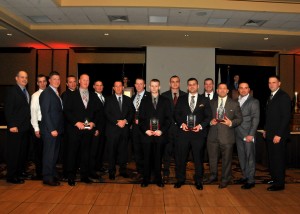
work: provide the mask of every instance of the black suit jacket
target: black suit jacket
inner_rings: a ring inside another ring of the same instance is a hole
[[[218,98],[218,94],[215,92],[213,92],[213,100],[214,100]],[[206,97],[205,91],[204,93],[200,95],[203,97],[207,98],[209,97]],[[209,100],[210,100],[210,99],[209,98]]]
[[[280,136],[284,141],[287,137],[288,139],[289,133],[290,131],[289,126],[291,115],[291,100],[288,94],[282,90],[280,88],[273,97],[271,101],[268,101],[266,108],[266,121],[265,125],[266,137],[268,139],[273,139],[275,135]]]
[[[97,128],[100,132],[100,133],[104,132],[105,126],[105,120],[104,107],[105,101],[103,104],[102,102],[98,96],[98,95],[95,91],[95,94],[97,98],[96,101],[97,99],[98,105],[98,128]],[[102,93],[102,95],[104,98],[105,100],[105,97]]]
[[[171,111],[173,115],[175,107],[175,106],[173,102],[172,92],[173,91],[169,90],[165,92],[160,95],[163,96],[169,99],[169,101],[171,105]],[[179,90],[179,94],[178,98],[181,96],[186,95],[184,94],[188,94],[187,93],[181,90]]]
[[[150,119],[153,117],[159,119],[159,123],[160,127],[159,130],[162,131],[162,135],[166,134],[170,126],[172,121],[171,108],[170,109],[171,104],[167,98],[163,96],[159,96],[157,104],[156,109],[154,107],[152,101],[152,96],[147,96],[143,101],[141,104],[139,111],[139,125],[142,132],[143,133],[144,133],[148,130],[150,130]]]
[[[26,97],[19,86],[17,85],[16,85],[11,87],[7,90],[6,95],[4,109],[5,116],[7,124],[7,128],[9,129],[13,127],[17,127],[19,132],[25,131],[29,130],[30,126],[30,106],[28,102],[27,101]]]
[[[59,98],[50,86],[49,86],[42,92],[39,98],[39,100],[41,111],[42,116],[41,125],[41,132],[43,133],[47,133],[51,132],[55,130],[58,131],[59,134],[63,133],[64,127],[63,111],[61,98]]]
[[[109,136],[116,134],[116,132],[120,131],[121,128],[116,125],[118,120],[122,120],[126,119],[128,124],[127,123],[125,127],[124,128],[129,130],[129,128],[133,120],[135,110],[132,102],[130,98],[124,95],[122,95],[122,112],[120,111],[119,104],[117,98],[115,94],[114,94],[108,97],[107,96],[104,107],[104,111],[106,119],[106,135]]]
[[[212,114],[210,106],[209,99],[198,94],[197,102],[194,109],[193,113],[191,112],[188,99],[188,94],[185,95],[180,97],[177,102],[175,109],[175,114],[174,112],[176,122],[179,128],[183,123],[187,124],[187,115],[191,114],[196,115],[196,126],[200,124],[202,126],[202,130],[200,130],[197,134],[205,136],[207,128],[212,118]],[[183,131],[182,128],[181,131]]]
[[[64,113],[65,113],[69,129],[70,128],[76,129],[78,128],[74,126],[78,122],[85,122],[85,120],[88,120],[88,122],[93,122],[96,126],[97,129],[100,129],[98,113],[99,113],[99,107],[100,109],[99,103],[97,99],[98,99],[95,93],[89,91],[89,97],[88,101],[87,108],[85,108],[79,89],[75,91],[70,93],[70,95],[66,96],[64,100]]]

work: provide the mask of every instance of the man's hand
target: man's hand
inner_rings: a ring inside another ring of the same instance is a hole
[[[262,132],[263,138],[266,138],[266,131],[264,131]]]
[[[18,133],[18,128],[17,127],[13,127],[8,130],[13,133]]]
[[[217,124],[218,122],[215,118],[210,121],[210,125],[213,126]]]
[[[39,138],[41,137],[40,132],[40,131],[35,131],[35,135],[38,139]]]
[[[191,130],[194,132],[200,132],[198,131],[202,130],[202,126],[200,124],[196,126]]]
[[[162,132],[159,130],[157,130],[153,132],[153,135],[158,137],[162,135]]]
[[[149,136],[152,136],[153,135],[153,131],[149,130],[148,129],[145,133]]]
[[[95,126],[96,125],[92,122],[87,123],[89,124],[90,128],[89,127],[90,130],[94,128]]]
[[[83,122],[78,122],[74,125],[80,130],[84,130],[85,127]]]
[[[228,118],[225,116],[224,119],[225,120],[221,122],[221,123],[230,127],[232,126],[232,121]]]
[[[98,130],[96,130],[94,136],[98,136],[100,133]]]
[[[253,142],[254,138],[255,137],[249,135],[245,137],[245,142],[249,143]]]
[[[135,119],[135,124],[138,125],[139,121],[138,119]]]
[[[119,120],[118,119],[117,124],[120,128],[124,128],[126,124],[127,121],[125,120]]]
[[[280,136],[275,135],[273,139],[273,143],[276,144],[278,144],[280,142],[281,138]]]
[[[58,132],[55,130],[51,132],[51,134],[53,137],[57,137],[58,136]]]
[[[185,123],[182,123],[181,127],[183,131],[189,131],[189,129]]]

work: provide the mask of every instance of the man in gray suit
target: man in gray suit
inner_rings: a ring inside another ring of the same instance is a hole
[[[225,188],[229,183],[231,179],[231,167],[233,146],[235,142],[235,137],[234,128],[241,124],[242,120],[242,116],[241,109],[238,102],[234,101],[230,98],[227,95],[229,91],[225,83],[219,83],[217,89],[218,99],[211,100],[211,106],[212,114],[215,115],[218,110],[223,109],[225,113],[224,118],[218,117],[211,120],[210,125],[211,125],[208,136],[207,145],[208,153],[209,157],[210,171],[211,175],[207,183],[211,183],[218,180],[218,157],[219,151],[221,151],[222,159],[222,174],[221,183],[219,184],[219,188]]]
[[[255,182],[254,178],[255,174],[255,136],[260,116],[260,110],[259,101],[251,96],[249,93],[250,91],[249,84],[245,82],[240,82],[238,89],[239,94],[238,101],[240,105],[242,112],[243,117],[243,121],[240,126],[236,127],[235,130],[236,138],[236,142],[238,154],[240,165],[242,171],[243,177],[239,179],[234,181],[235,183],[240,184],[245,184],[240,187],[243,189],[250,189],[255,186]]]

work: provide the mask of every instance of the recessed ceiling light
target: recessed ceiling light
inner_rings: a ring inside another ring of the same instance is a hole
[[[12,36],[12,33],[7,33],[7,36]]]
[[[189,34],[186,34],[183,36],[188,37],[189,37]]]
[[[266,41],[270,39],[267,37],[264,38],[265,42]]]
[[[167,23],[167,16],[149,16],[149,22],[152,23]]]
[[[109,36],[109,33],[104,33],[104,36]]]

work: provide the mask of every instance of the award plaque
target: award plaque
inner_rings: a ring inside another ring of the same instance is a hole
[[[225,114],[225,108],[223,107],[218,107],[217,109],[216,116],[216,120],[219,122],[224,122]]]
[[[153,131],[159,130],[160,126],[159,128],[159,119],[155,118],[151,118],[150,121],[150,130]]]
[[[196,125],[196,115],[190,114],[188,116],[187,114],[187,119],[186,123],[189,130],[192,130]]]
[[[84,122],[84,129],[90,129],[90,127],[88,119],[86,118]]]

